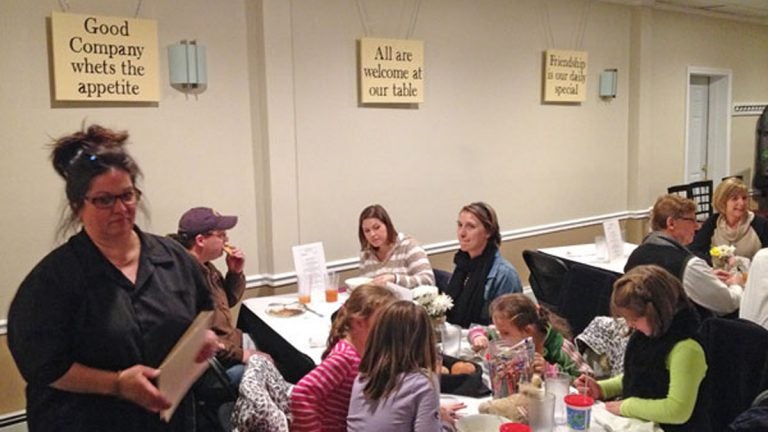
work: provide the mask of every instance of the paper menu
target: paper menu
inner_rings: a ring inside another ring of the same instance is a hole
[[[326,287],[326,278],[327,270],[322,241],[295,246],[292,248],[294,264],[300,289],[307,284],[309,285],[309,291],[324,291]]]
[[[603,222],[603,226],[607,247],[609,262],[624,257],[624,242],[622,238],[621,230],[618,219],[612,219]]]
[[[160,414],[161,419],[168,422],[193,383],[201,376],[208,366],[208,362],[196,362],[197,355],[206,343],[207,333],[212,324],[213,311],[204,311],[199,313],[195,319],[175,345],[159,367],[161,371],[157,379],[157,388],[171,404],[170,408],[163,410]]]

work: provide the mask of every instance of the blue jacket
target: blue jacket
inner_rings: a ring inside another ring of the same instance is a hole
[[[518,273],[511,263],[504,259],[498,249],[495,255],[493,264],[487,276],[486,280],[484,296],[485,302],[483,308],[482,317],[490,323],[489,309],[489,305],[495,298],[507,293],[518,293],[522,292],[522,284]]]

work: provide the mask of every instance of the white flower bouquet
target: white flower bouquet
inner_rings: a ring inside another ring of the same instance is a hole
[[[718,246],[713,246],[710,250],[710,255],[712,259],[713,268],[718,269],[723,269],[729,271],[736,264],[734,258],[736,246],[728,245],[720,245]]]
[[[433,286],[418,286],[413,289],[413,301],[418,304],[424,307],[431,318],[438,318],[444,316],[453,306],[453,301],[451,297],[443,293],[439,293],[438,287]]]

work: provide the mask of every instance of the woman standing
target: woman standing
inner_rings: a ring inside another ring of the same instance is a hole
[[[730,177],[722,181],[717,187],[713,196],[713,204],[716,211],[702,226],[697,232],[689,249],[711,264],[710,248],[715,246],[728,245],[735,246],[735,255],[752,259],[759,249],[768,247],[768,219],[755,214],[748,209],[749,200],[747,187],[740,178]]]
[[[411,288],[421,285],[434,285],[435,279],[429,260],[425,252],[412,237],[397,232],[386,210],[379,204],[366,207],[361,213],[359,219],[358,234],[361,247],[361,275],[373,278],[373,283],[381,285],[392,283],[407,288]]]
[[[142,232],[134,223],[141,192],[135,184],[140,172],[139,167],[123,147],[128,135],[93,125],[88,130],[63,137],[54,143],[52,157],[54,168],[65,181],[70,215],[59,232],[78,226],[83,228],[41,261],[23,281],[10,307],[8,321],[8,344],[19,369],[27,384],[27,415],[29,431],[189,431],[190,400],[186,400],[168,423],[162,422],[157,413],[171,406],[152,381],[161,373],[157,368],[199,311],[211,308],[211,300],[205,283],[190,255],[174,241]],[[211,356],[217,345],[215,335],[209,332],[206,348],[198,357],[199,362]]]
[[[460,210],[457,226],[457,235],[460,247],[454,258],[455,267],[446,292],[453,298],[454,306],[447,314],[448,321],[466,328],[473,323],[485,325],[490,324],[489,305],[496,297],[509,293],[522,292],[522,285],[518,274],[514,267],[502,257],[499,251],[501,236],[496,213],[490,205],[482,202],[476,202],[465,206]]]

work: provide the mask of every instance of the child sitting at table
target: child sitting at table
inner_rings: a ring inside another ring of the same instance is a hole
[[[322,355],[323,361],[297,383],[291,394],[292,431],[345,431],[350,392],[361,360],[360,354],[365,348],[369,333],[378,310],[397,299],[396,295],[387,288],[374,285],[362,285],[354,290],[336,315],[328,338],[326,351]]]
[[[706,356],[700,340],[698,315],[684,291],[680,280],[660,267],[653,265],[643,265],[634,268],[615,282],[611,302],[613,314],[625,318],[628,326],[634,330],[627,345],[624,361],[624,374],[596,382],[592,377],[583,376],[576,380],[574,385],[578,388],[586,388],[589,396],[606,400],[621,396],[623,400],[606,402],[606,409],[613,414],[659,423],[663,431],[689,431],[706,432],[711,430],[707,409],[709,399],[706,385],[702,385],[707,369]]]
[[[351,432],[362,431],[392,432],[409,431],[425,431],[436,432],[449,427],[441,422],[439,411],[439,388],[438,373],[439,363],[434,332],[429,316],[423,307],[410,301],[398,301],[383,308],[372,331],[360,365],[360,373],[353,385],[347,420],[347,430]]]
[[[516,343],[527,337],[532,337],[535,347],[534,372],[544,375],[547,363],[557,366],[560,370],[575,378],[582,374],[591,374],[592,370],[584,360],[572,342],[568,339],[570,335],[569,327],[566,321],[542,306],[534,304],[526,295],[519,293],[501,295],[493,301],[488,309],[494,325],[490,328],[479,326],[474,327],[469,330],[468,339],[473,349],[479,351],[487,348],[489,341],[489,334],[497,333],[499,337],[512,343]]]

